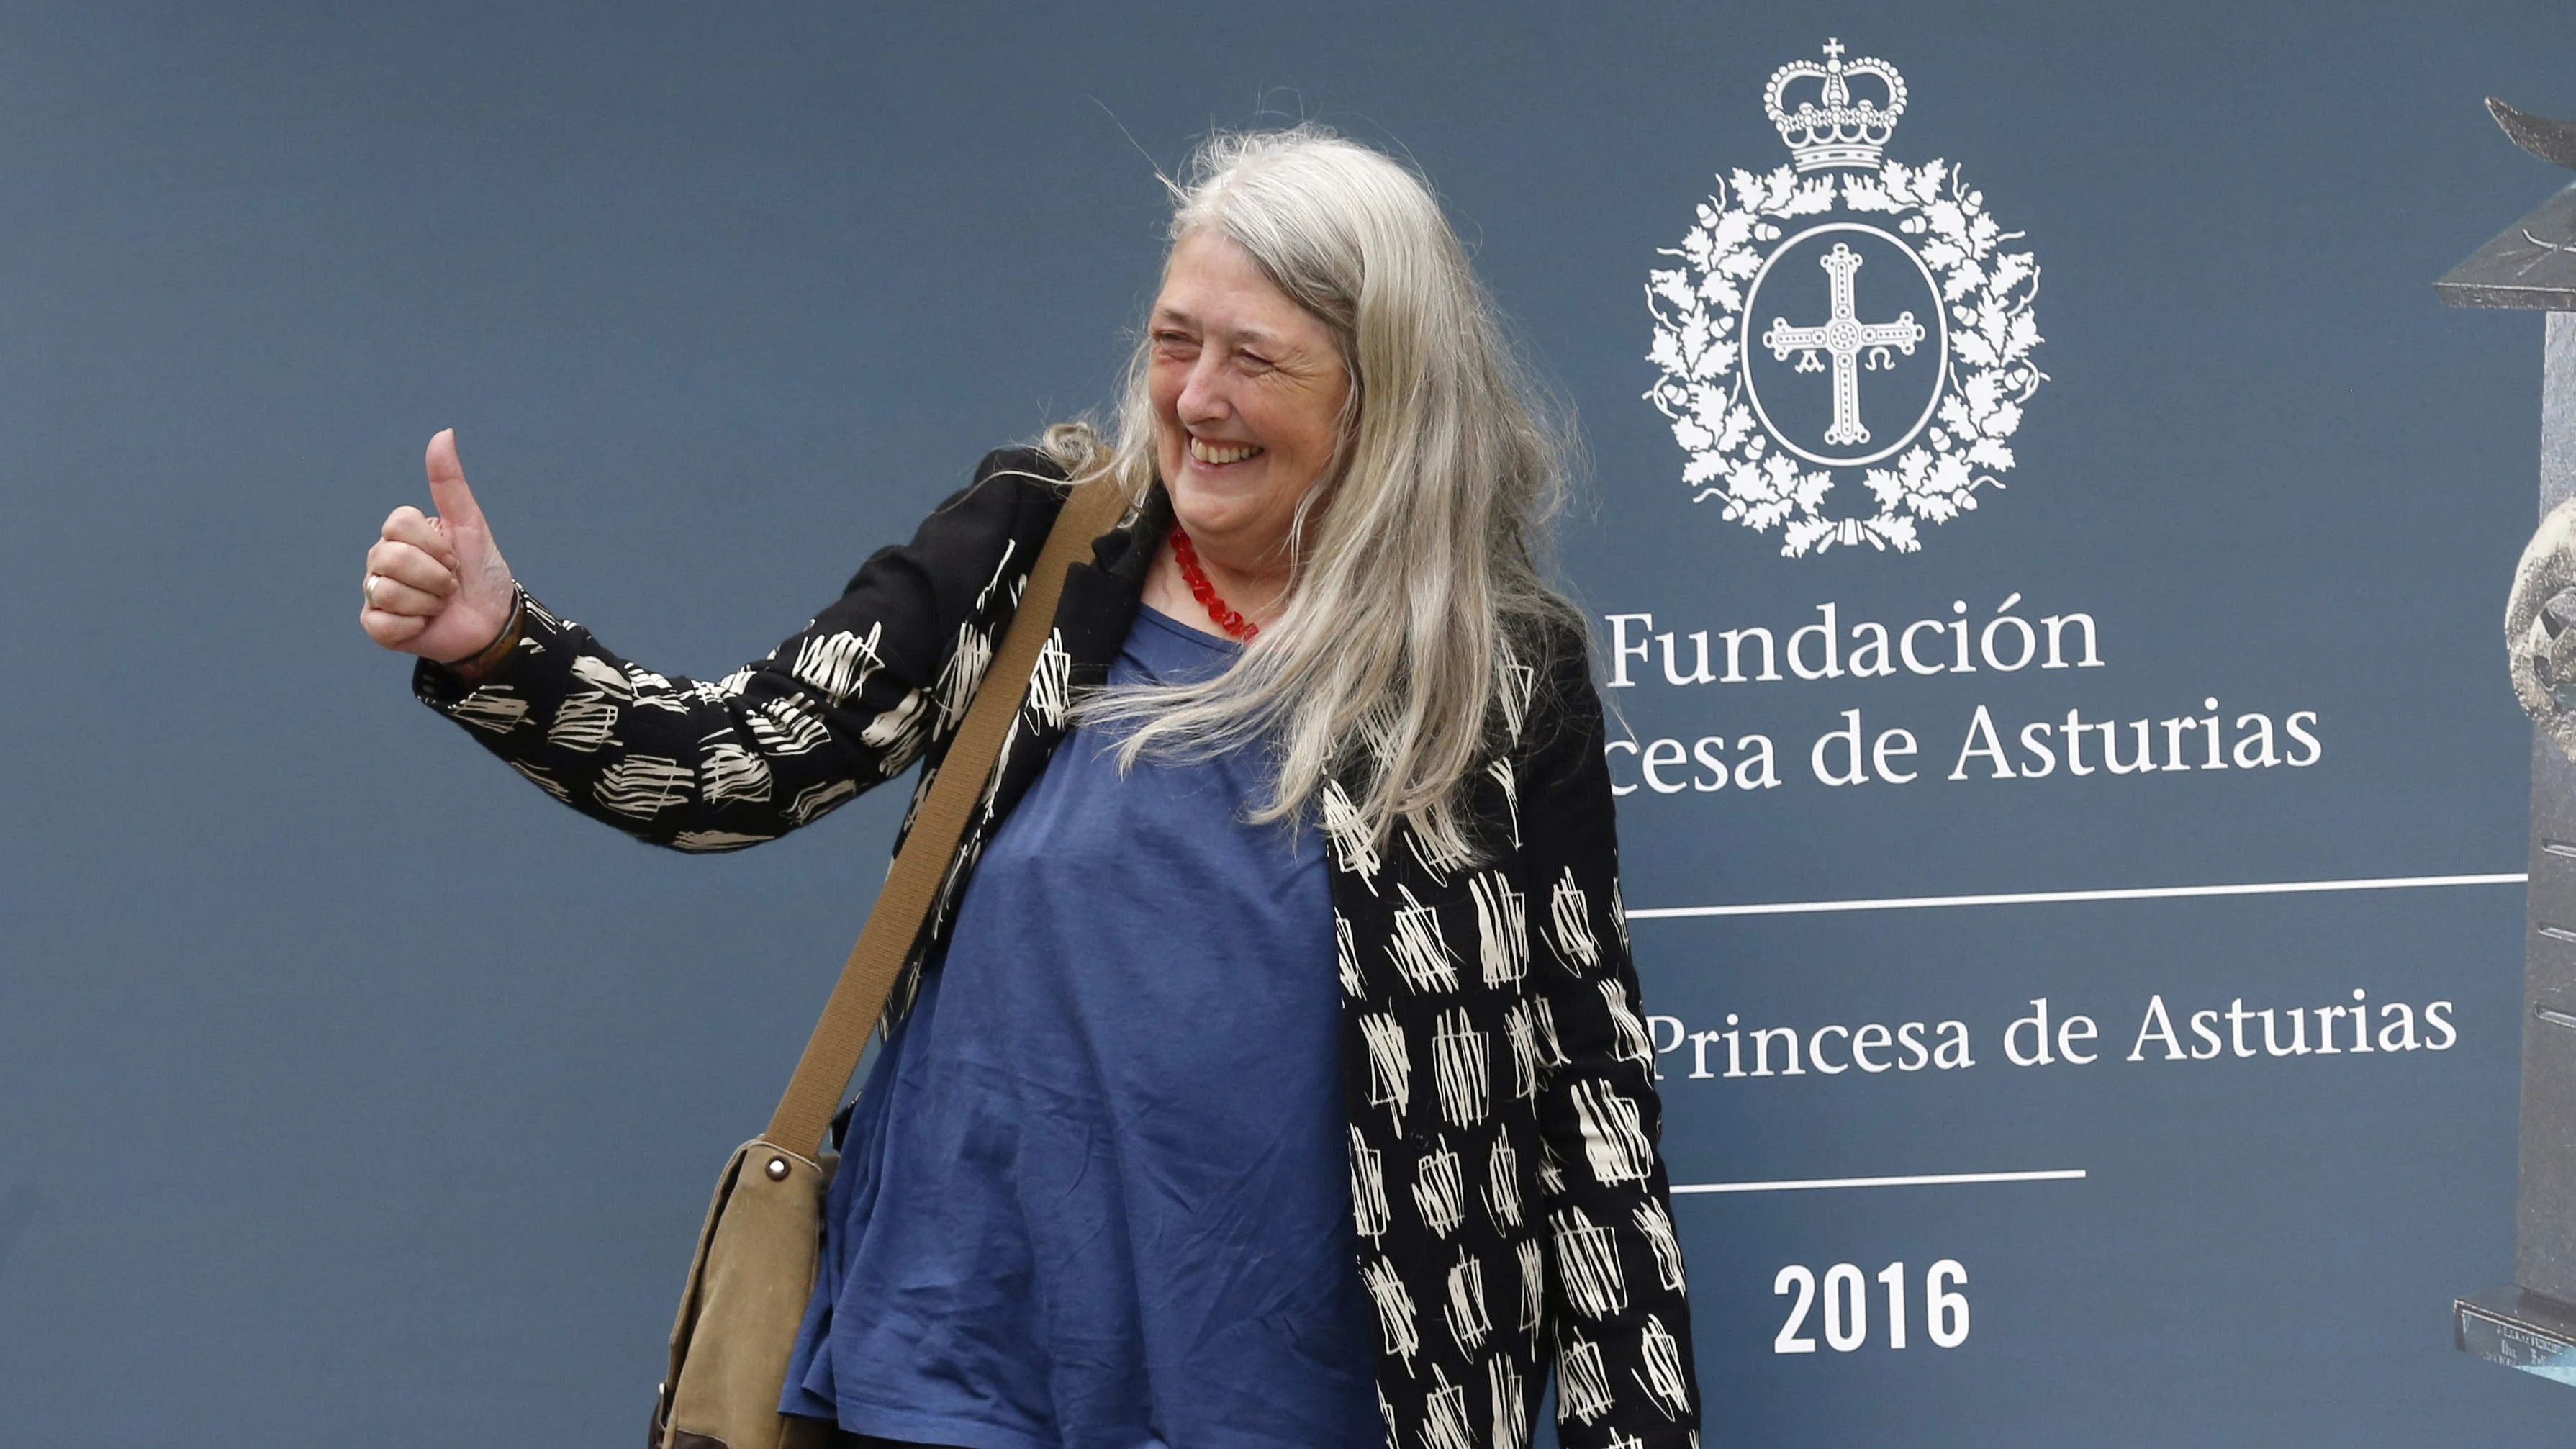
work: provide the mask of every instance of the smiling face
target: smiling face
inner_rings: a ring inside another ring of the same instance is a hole
[[[1215,231],[1198,231],[1175,244],[1149,322],[1149,388],[1156,421],[1156,458],[1177,517],[1207,558],[1245,573],[1286,568],[1285,540],[1300,499],[1332,463],[1350,382],[1330,328],[1276,287],[1238,244]]]

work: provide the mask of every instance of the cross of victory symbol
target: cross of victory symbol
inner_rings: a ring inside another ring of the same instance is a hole
[[[1927,332],[1908,309],[1892,323],[1864,324],[1857,320],[1853,277],[1865,260],[1840,241],[1818,262],[1829,276],[1831,317],[1819,327],[1793,327],[1777,316],[1761,340],[1778,361],[1786,361],[1792,352],[1803,353],[1794,370],[1801,372],[1824,371],[1819,351],[1832,358],[1833,417],[1823,439],[1835,447],[1866,443],[1872,436],[1859,417],[1858,374],[1861,370],[1883,370],[1894,366],[1887,353],[1891,347],[1910,357]]]

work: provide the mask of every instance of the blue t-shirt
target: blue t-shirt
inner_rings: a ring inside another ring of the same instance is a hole
[[[1356,1278],[1339,1042],[1341,1005],[1328,877],[1316,831],[1244,822],[1264,780],[1257,749],[1183,763],[1146,757],[1122,778],[1101,730],[1074,731],[990,842],[961,903],[947,955],[866,1077],[831,1190],[821,1276],[787,1376],[785,1411],[836,1419],[850,1432],[976,1449],[1288,1449],[1376,1442],[1383,1434],[1372,1377],[1372,1317]],[[1201,678],[1224,668],[1235,646],[1142,609],[1109,676],[1113,683]]]

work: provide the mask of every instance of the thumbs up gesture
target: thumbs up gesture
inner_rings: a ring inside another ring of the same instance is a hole
[[[445,663],[468,658],[493,641],[507,624],[514,600],[513,579],[462,472],[452,429],[437,433],[428,444],[425,469],[435,518],[408,504],[392,511],[366,556],[365,603],[358,622],[369,637],[383,647]]]

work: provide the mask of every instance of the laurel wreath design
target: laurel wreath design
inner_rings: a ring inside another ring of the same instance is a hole
[[[1649,358],[1663,374],[1645,396],[1667,418],[1689,461],[1682,474],[1696,501],[1719,498],[1726,517],[1764,533],[1782,530],[1782,555],[1795,558],[1857,543],[1909,553],[1921,549],[1920,524],[1940,524],[1977,506],[1976,490],[1996,487],[2016,460],[2007,443],[2021,423],[2024,405],[2047,377],[2028,360],[2042,340],[2031,314],[2040,272],[2031,252],[2000,250],[2024,234],[2004,231],[1985,211],[1982,194],[1963,185],[1957,168],[1939,159],[1911,167],[1889,159],[1877,171],[1799,176],[1785,165],[1763,176],[1735,169],[1702,206],[1680,247],[1659,250],[1685,265],[1651,271],[1646,294],[1656,328]],[[1790,222],[1833,211],[1838,197],[1848,212],[1889,215],[1933,275],[1948,313],[1949,359],[1932,425],[1904,451],[1860,475],[1878,505],[1874,516],[1831,518],[1822,508],[1837,479],[1774,444],[1743,394],[1744,290]]]

